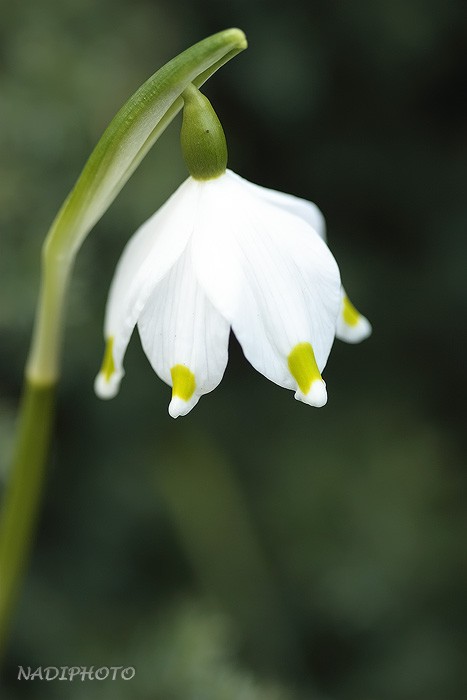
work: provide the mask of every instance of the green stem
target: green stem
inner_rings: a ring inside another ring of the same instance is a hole
[[[21,579],[32,543],[42,487],[54,409],[56,385],[37,385],[26,381],[20,411],[16,451],[14,455],[12,469],[5,496],[0,521],[0,657],[4,650],[13,609],[18,591],[18,581]]]

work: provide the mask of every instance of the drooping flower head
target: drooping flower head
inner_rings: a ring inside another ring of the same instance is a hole
[[[99,397],[110,398],[117,393],[123,374],[123,357],[134,328],[137,324],[143,347],[157,375],[173,388],[169,412],[174,418],[189,413],[201,396],[213,390],[220,383],[227,364],[229,335],[232,328],[252,366],[279,386],[294,390],[297,399],[314,406],[323,406],[328,398],[322,375],[335,335],[349,342],[358,342],[371,333],[370,323],[351,305],[342,287],[337,264],[325,242],[324,218],[316,205],[296,197],[257,186],[226,169],[227,152],[223,130],[208,100],[192,85],[183,95],[185,104],[181,141],[190,176],[164,205],[130,239],[119,262],[110,291],[105,320],[106,354],[94,386]]]

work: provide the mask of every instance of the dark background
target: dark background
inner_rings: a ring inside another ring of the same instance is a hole
[[[330,243],[353,301],[373,322],[374,336],[358,347],[335,343],[325,374],[329,404],[319,411],[296,403],[292,394],[268,382],[248,365],[234,340],[224,382],[186,418],[173,421],[166,412],[171,391],[152,372],[135,333],[126,360],[127,373],[118,399],[104,404],[93,395],[93,380],[101,362],[104,307],[112,272],[127,238],[187,176],[178,144],[179,120],[168,129],[83,246],[73,278],[55,435],[38,536],[15,618],[1,699],[287,700],[458,700],[466,696],[466,466],[465,462],[467,181],[467,4],[461,0],[382,0],[287,2],[154,2],[139,0],[40,0],[0,6],[0,453],[5,480],[38,286],[40,247],[49,224],[107,123],[130,94],[163,63],[205,35],[235,25],[247,33],[250,48],[215,75],[205,87],[227,132],[231,167],[250,180],[315,200],[326,214]],[[125,682],[15,682],[18,666],[135,666],[136,678]]]

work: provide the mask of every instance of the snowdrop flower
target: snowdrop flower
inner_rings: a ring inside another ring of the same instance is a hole
[[[313,406],[323,406],[328,398],[322,375],[335,335],[354,343],[370,333],[369,322],[357,313],[342,290],[338,267],[325,242],[324,220],[318,208],[310,202],[253,184],[226,169],[226,148],[222,128],[208,100],[192,86],[183,95],[185,102],[181,141],[190,176],[169,199],[136,233],[126,246],[112,282],[105,318],[106,350],[101,370],[96,379],[95,389],[100,398],[112,398],[117,392],[124,373],[123,358],[132,332],[137,324],[144,350],[158,376],[173,388],[168,412],[174,417],[187,414],[202,396],[218,386],[226,369],[230,328],[234,332],[251,364],[264,376],[281,386],[295,391],[295,398]]]

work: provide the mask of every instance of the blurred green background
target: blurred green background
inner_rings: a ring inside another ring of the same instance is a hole
[[[79,257],[71,291],[55,436],[37,540],[17,611],[1,692],[2,699],[261,700],[455,700],[466,697],[466,551],[467,501],[465,397],[467,391],[465,354],[467,223],[467,4],[462,0],[269,1],[40,0],[0,5],[0,456],[5,480],[38,286],[40,249],[46,230],[107,123],[132,92],[163,63],[204,36],[230,26],[242,27],[251,47],[211,79],[206,87],[227,133],[231,167],[249,180],[316,200],[326,215],[330,242],[352,300],[373,322],[374,336],[359,347],[335,343],[325,374],[330,402],[320,411],[296,403],[292,394],[271,384],[248,365],[234,339],[223,383],[186,418],[175,422],[166,414],[170,391],[152,372],[135,333],[127,355],[125,379],[118,399],[104,404],[94,397],[93,380],[101,362],[104,306],[113,270],[127,238],[186,177],[178,142],[179,120],[166,132],[86,242]],[[138,671],[131,682],[16,682],[17,666],[134,666]]]

